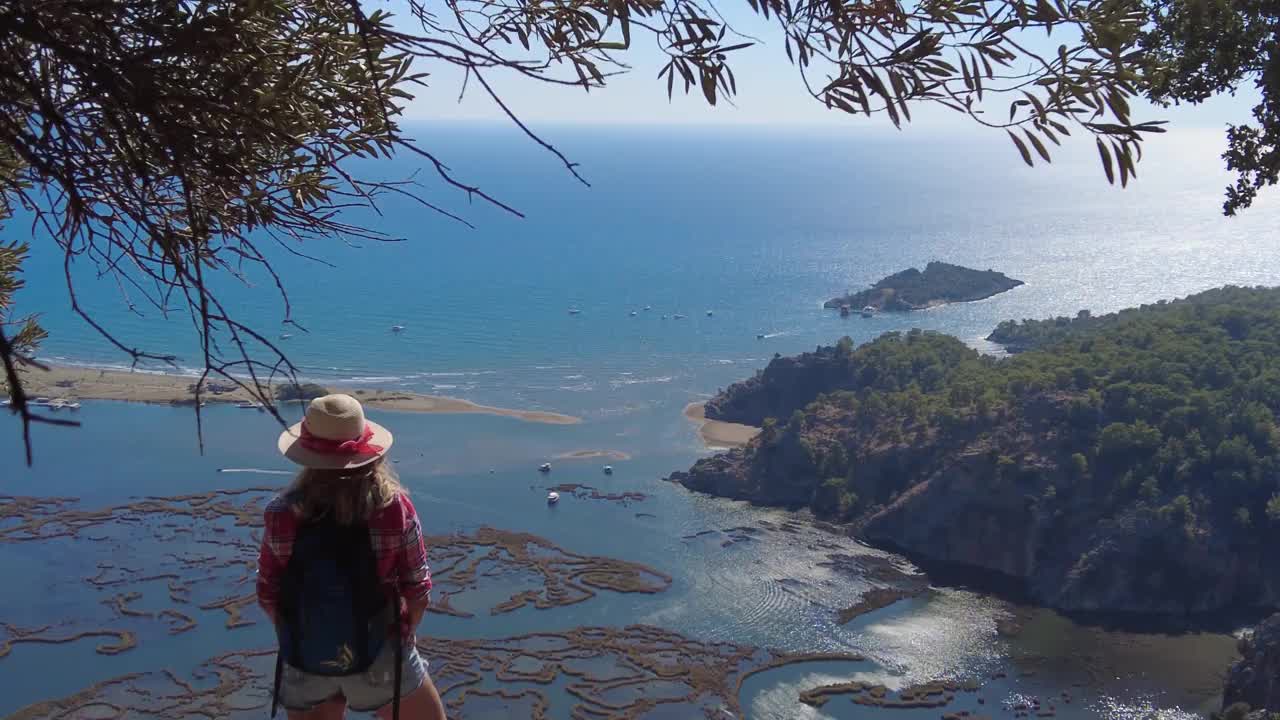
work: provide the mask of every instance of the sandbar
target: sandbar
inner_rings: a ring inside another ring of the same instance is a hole
[[[559,454],[553,457],[556,460],[574,460],[597,459],[607,459],[617,461],[625,461],[631,458],[630,454],[616,450],[578,450]]]
[[[124,401],[165,404],[191,404],[194,398],[191,388],[195,381],[193,376],[77,367],[51,366],[48,371],[34,369],[23,374],[23,378],[28,397]],[[325,385],[332,392],[343,392],[359,398],[362,403],[375,408],[410,412],[497,415],[530,422],[565,425],[581,423],[581,418],[553,412],[492,407],[457,398],[371,388],[356,389]],[[238,403],[254,401],[248,392],[239,387],[225,392],[203,392],[202,400],[211,403]],[[219,385],[230,385],[221,379],[209,381]]]
[[[760,432],[760,428],[748,425],[708,419],[705,415],[705,405],[701,402],[695,402],[686,406],[684,413],[686,418],[697,424],[700,436],[707,447],[712,448],[731,448],[744,446]]]

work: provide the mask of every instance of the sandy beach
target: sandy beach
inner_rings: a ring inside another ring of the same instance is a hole
[[[193,399],[191,388],[196,379],[191,376],[72,367],[52,366],[49,371],[32,370],[23,376],[28,396],[32,398],[60,398],[70,400],[108,400],[168,404],[191,403]],[[381,389],[325,386],[331,391],[351,394],[369,407],[410,412],[499,415],[525,421],[552,424],[577,424],[581,418],[552,412],[513,409],[487,406],[455,398]],[[239,403],[253,400],[244,389],[236,388],[226,392],[203,392],[202,400],[212,403]],[[230,385],[225,380],[210,380],[215,385]]]
[[[760,432],[760,428],[747,425],[706,419],[704,403],[696,402],[686,406],[684,413],[687,418],[698,425],[700,435],[705,445],[711,448],[726,448],[741,447],[745,445]]]

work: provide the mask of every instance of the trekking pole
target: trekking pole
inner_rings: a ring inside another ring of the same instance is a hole
[[[270,718],[275,718],[278,710],[278,699],[282,676],[282,652],[278,649],[274,677]]]
[[[400,707],[404,640],[401,597],[397,588],[395,593],[396,615],[395,631],[396,635],[396,642],[394,678],[394,700],[392,720],[400,720]]]

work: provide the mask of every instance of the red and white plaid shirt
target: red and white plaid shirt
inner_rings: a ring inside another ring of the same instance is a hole
[[[413,505],[406,495],[398,494],[396,500],[370,517],[368,523],[370,536],[378,563],[379,576],[384,582],[397,584],[402,600],[401,616],[404,620],[406,637],[412,639],[415,629],[408,627],[407,605],[423,605],[427,603],[432,585],[419,518]],[[294,539],[301,521],[283,496],[276,496],[264,510],[264,531],[259,557],[256,589],[259,603],[274,619],[285,570],[291,555]]]

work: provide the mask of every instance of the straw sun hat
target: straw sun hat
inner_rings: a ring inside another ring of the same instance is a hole
[[[291,461],[304,467],[320,469],[351,469],[370,464],[385,455],[393,443],[393,436],[386,428],[366,420],[361,404],[353,397],[343,394],[333,394],[313,399],[309,404],[303,421],[290,427],[279,436],[278,445],[280,452]]]

